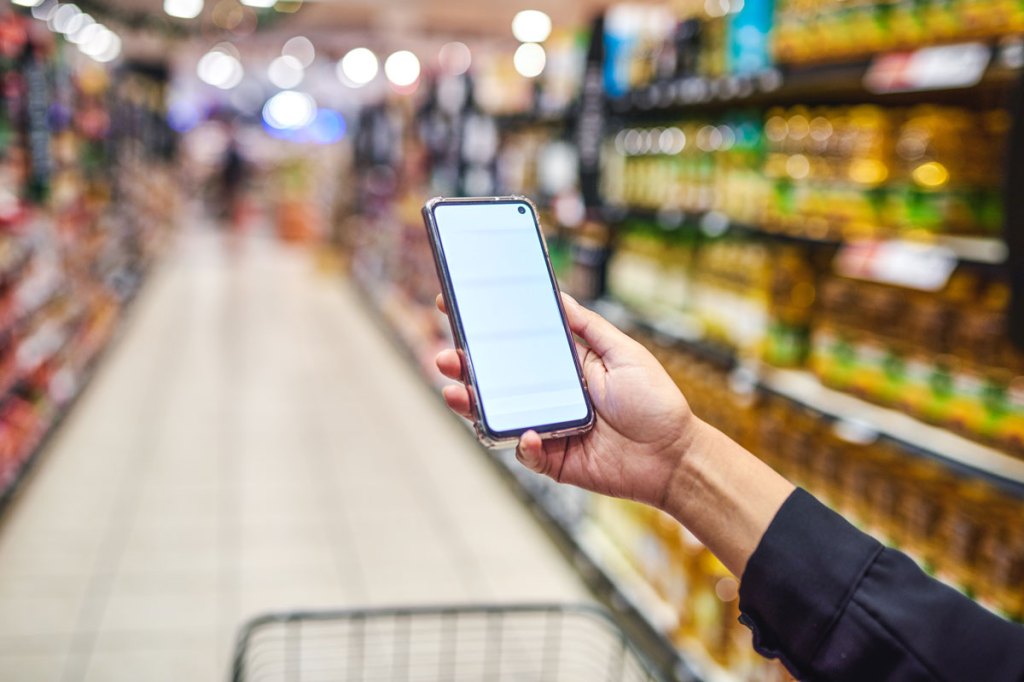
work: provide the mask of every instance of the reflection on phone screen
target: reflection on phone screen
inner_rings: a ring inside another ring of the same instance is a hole
[[[474,372],[485,424],[493,431],[501,432],[583,420],[588,416],[587,404],[563,323],[532,210],[519,211],[525,204],[517,203],[441,205],[435,208],[435,219]]]

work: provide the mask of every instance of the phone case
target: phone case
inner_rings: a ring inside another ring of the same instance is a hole
[[[473,415],[473,427],[479,441],[489,448],[516,446],[519,436],[500,437],[490,431],[482,419],[475,376],[461,324],[455,313],[454,296],[441,252],[439,235],[432,211],[438,204],[479,203],[493,202],[497,203],[522,202],[529,205],[535,217],[539,215],[536,206],[532,200],[524,196],[510,196],[450,198],[440,197],[431,198],[425,203],[422,212],[442,291],[442,295],[449,311],[448,320],[466,375],[464,379],[470,398]],[[595,414],[586,380],[583,375],[575,344],[569,334],[570,347],[589,410],[590,418],[586,424],[545,432],[538,432],[542,439],[566,437],[585,433],[593,427]],[[550,276],[557,294],[556,298],[563,320],[566,320],[558,283],[551,268],[547,245],[541,230],[541,243]]]

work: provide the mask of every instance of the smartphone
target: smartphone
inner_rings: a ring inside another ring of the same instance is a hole
[[[464,380],[470,395],[478,439],[490,447],[514,444],[525,431],[533,429],[543,438],[562,437],[586,432],[594,423],[594,412],[533,202],[523,197],[495,197],[491,198],[433,198],[424,205],[423,213],[456,346],[463,360]]]

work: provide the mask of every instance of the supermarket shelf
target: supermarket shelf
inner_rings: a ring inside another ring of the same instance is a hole
[[[610,100],[610,112],[622,118],[654,119],[683,114],[719,111],[730,108],[778,106],[796,104],[839,104],[868,102],[905,103],[925,100],[934,102],[951,93],[962,101],[964,92],[1009,88],[1021,74],[1008,49],[992,47],[992,58],[979,83],[968,87],[925,88],[888,93],[872,92],[863,84],[872,62],[860,61],[771,69],[748,75],[735,75],[717,78],[691,77],[644,87]]]
[[[1003,487],[1024,496],[1024,461],[962,437],[946,429],[924,423],[901,412],[869,403],[854,396],[825,387],[811,372],[762,367],[757,370],[759,385],[770,392],[782,396],[834,418],[849,421],[854,421],[873,429],[883,436],[919,453],[942,461],[964,471],[975,475],[979,474]]]
[[[496,116],[495,121],[502,130],[508,130],[535,127],[565,127],[568,120],[568,113],[549,113],[543,114],[530,112],[528,113],[508,114]]]
[[[950,249],[961,262],[967,262],[1000,265],[1006,262],[1009,253],[1006,242],[1000,238],[972,237],[949,235],[936,235],[928,239],[930,243]]]
[[[70,413],[79,399],[84,395],[96,371],[106,354],[115,343],[121,329],[118,323],[124,319],[126,313],[137,296],[146,278],[149,264],[140,267],[139,283],[125,299],[112,332],[110,332],[102,345],[85,363],[84,368],[75,379],[75,390],[73,395],[61,405],[57,407],[48,422],[43,427],[40,435],[27,448],[28,453],[21,457],[17,472],[0,490],[0,518],[14,498],[46,449],[49,439],[57,432],[64,420]]]
[[[731,221],[721,213],[674,213],[644,209],[607,209],[606,218],[609,222],[618,223],[631,219],[654,221],[671,226],[678,225],[714,236],[729,234],[751,235],[779,241],[835,248],[844,242],[837,239],[819,238],[773,230],[756,225]],[[960,262],[990,265],[1002,265],[1007,261],[1008,247],[1002,238],[934,234],[908,237],[904,240],[943,247],[952,252]],[[710,216],[712,227],[706,226]]]
[[[968,439],[944,428],[927,424],[896,410],[880,406],[825,386],[809,371],[772,368],[762,363],[740,361],[735,351],[718,344],[674,332],[672,328],[647,319],[618,302],[603,299],[590,304],[592,308],[620,327],[645,331],[669,344],[675,344],[700,357],[726,368],[737,367],[743,374],[741,383],[787,399],[834,419],[849,422],[899,445],[910,454],[935,460],[962,474],[983,479],[1016,496],[1024,497],[1024,460],[1012,456]]]
[[[660,624],[666,629],[677,625],[677,617],[673,608],[660,597],[643,577],[636,570],[615,544],[595,522],[585,522],[576,532],[577,541],[582,551],[588,555],[593,563],[614,577],[622,592],[650,622]],[[715,662],[698,641],[684,643],[682,648],[689,663],[704,682],[740,682],[738,677]]]
[[[585,520],[572,528],[565,523],[544,502],[543,498],[535,494],[522,484],[510,465],[514,458],[501,458],[481,445],[513,484],[513,488],[542,523],[543,527],[572,561],[592,591],[621,618],[624,629],[667,680],[674,682],[734,682],[733,678],[707,676],[707,669],[701,668],[688,653],[677,648],[665,635],[667,624],[676,618],[671,609],[630,566],[628,562],[594,523]]]
[[[31,261],[34,251],[32,245],[25,239],[8,235],[0,238],[0,281],[16,279]]]

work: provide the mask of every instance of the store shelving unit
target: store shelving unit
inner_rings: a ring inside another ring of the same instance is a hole
[[[964,90],[979,92],[1004,88],[1017,82],[1022,64],[1021,47],[1016,41],[1000,45],[987,45],[990,55],[988,64],[976,82],[966,86],[958,84],[901,89],[897,92],[881,92],[867,87],[866,78],[875,64],[887,55],[880,55],[877,59],[769,69],[757,73],[710,78],[696,76],[647,86],[610,100],[609,109],[614,117],[632,120],[648,120],[686,114],[690,115],[736,108],[752,108],[798,104],[834,104],[856,102],[871,102],[898,104],[923,100],[939,101],[950,96],[962,96]]]
[[[872,404],[849,394],[836,391],[825,386],[810,372],[761,366],[757,370],[757,383],[762,389],[818,411],[834,419],[851,423],[900,444],[907,452],[932,458],[966,475],[982,477],[1008,491],[1024,497],[1024,460],[969,440],[949,430],[927,424],[898,411]]]
[[[176,184],[167,172],[168,150],[174,145],[161,103],[167,74],[144,73],[128,63],[121,64],[115,80],[98,63],[78,62],[62,52],[68,45],[33,30],[29,16],[9,11],[0,16],[0,25],[11,40],[0,66],[5,85],[0,116],[0,171],[10,183],[4,187],[4,208],[0,221],[0,513],[16,496],[45,451],[46,444],[90,382],[98,362],[118,332],[120,320],[138,292],[174,214]],[[65,114],[56,118],[49,113],[56,102]]]
[[[14,475],[9,479],[0,481],[0,515],[17,495],[22,485],[27,481],[46,448],[50,440],[59,430],[66,419],[89,387],[98,368],[111,348],[116,345],[117,338],[122,330],[119,326],[104,340],[99,348],[85,359],[84,366],[74,378],[74,388],[69,398],[52,409],[48,417],[41,426],[35,438],[28,442],[24,452],[16,459],[21,463]],[[123,310],[126,314],[136,297],[139,290],[137,287],[125,300]],[[10,396],[10,390],[18,384],[17,379],[0,400],[0,406]]]
[[[927,424],[902,412],[870,403],[855,396],[826,387],[809,370],[773,368],[760,362],[742,359],[732,349],[697,336],[680,334],[670,326],[647,319],[618,302],[605,299],[594,303],[593,308],[622,328],[640,330],[653,335],[666,344],[674,344],[719,366],[732,369],[739,385],[754,390],[760,390],[789,400],[832,419],[854,427],[865,437],[887,439],[897,444],[910,455],[930,458],[966,476],[981,478],[1012,494],[1024,498],[1024,460],[970,440],[947,429]]]
[[[706,237],[732,236],[749,236],[769,240],[823,247],[839,247],[845,242],[840,239],[819,238],[772,229],[753,224],[737,222],[720,213],[692,213],[673,211],[657,211],[631,208],[605,207],[602,214],[610,224],[618,224],[634,219],[660,223],[676,228],[703,233]],[[941,247],[948,250],[959,262],[993,266],[1002,266],[1008,261],[1009,250],[1005,241],[998,237],[934,234],[908,236],[908,241],[925,245]],[[884,237],[872,241],[888,241]],[[713,227],[705,226],[709,221]]]

